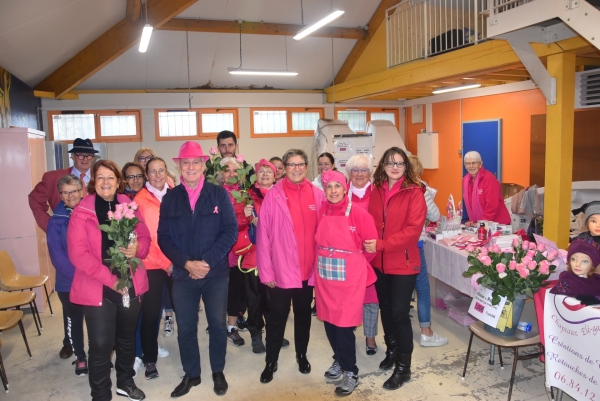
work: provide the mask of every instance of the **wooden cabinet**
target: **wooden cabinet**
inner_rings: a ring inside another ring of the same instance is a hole
[[[25,128],[6,128],[0,130],[0,186],[1,190],[0,203],[0,249],[6,250],[11,257],[19,273],[25,275],[48,275],[50,279],[47,285],[49,293],[55,289],[55,270],[50,261],[45,233],[36,224],[28,202],[28,195],[46,172],[45,133],[41,131]],[[40,312],[44,311],[47,303],[43,290],[38,288],[36,300]]]

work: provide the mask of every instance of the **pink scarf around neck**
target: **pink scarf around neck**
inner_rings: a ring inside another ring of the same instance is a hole
[[[471,176],[468,172],[463,179],[463,200],[465,204],[470,221],[475,222],[483,218],[483,210],[479,201],[478,193],[479,191],[479,185],[483,177],[484,170],[482,166],[474,180],[473,184],[473,188],[470,198],[468,193],[469,183],[470,178],[471,180]]]

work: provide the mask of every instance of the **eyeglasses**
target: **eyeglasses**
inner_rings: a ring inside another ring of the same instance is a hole
[[[149,175],[154,176],[160,175],[164,175],[166,172],[166,170],[164,169],[161,169],[157,170],[151,170],[149,171]]]
[[[141,163],[147,162],[153,159],[155,157],[153,156],[140,156],[139,158],[138,156],[138,161]]]
[[[66,197],[70,197],[76,194],[82,190],[73,190],[71,191],[64,191],[60,192],[61,196]]]
[[[394,166],[398,168],[403,168],[405,167],[405,163],[403,162],[397,162],[389,161],[385,163],[385,166],[389,168],[393,168]]]
[[[286,166],[291,168],[292,169],[298,168],[301,169],[307,166],[307,163],[287,163]]]
[[[463,164],[467,167],[475,166],[481,162],[475,161],[477,162],[466,162]]]
[[[270,169],[266,170],[259,170],[258,173],[260,175],[274,175],[273,171]]]
[[[139,174],[135,175],[130,175],[126,176],[126,178],[128,181],[137,180],[141,180],[145,177],[144,176],[143,174]]]
[[[94,158],[94,155],[90,154],[82,154],[76,153],[74,154],[79,160],[83,160],[85,159],[89,160]]]
[[[370,172],[371,171],[367,168],[354,168],[350,170],[351,174],[356,174],[354,175],[362,174],[366,174]]]

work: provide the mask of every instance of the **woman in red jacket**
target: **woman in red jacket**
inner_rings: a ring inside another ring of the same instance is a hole
[[[371,263],[376,270],[377,276],[376,287],[381,315],[385,341],[387,346],[386,357],[380,364],[381,369],[387,370],[396,365],[392,375],[382,386],[387,389],[397,389],[410,379],[410,369],[413,346],[413,336],[409,313],[411,298],[420,268],[420,258],[418,243],[427,212],[424,196],[424,189],[411,167],[406,153],[401,148],[393,147],[386,151],[379,162],[373,177],[373,189],[370,197],[369,210],[374,219],[380,239],[365,242],[366,252],[378,252]]]

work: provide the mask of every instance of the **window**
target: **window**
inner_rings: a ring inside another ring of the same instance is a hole
[[[187,109],[177,110],[155,109],[156,140],[204,139],[216,138],[217,134],[225,129],[233,132],[237,132],[237,109]]]
[[[95,140],[103,142],[116,142],[141,141],[140,110],[100,110],[98,111],[50,111],[48,114],[49,123],[50,139],[56,141],[71,141],[77,138],[81,138]]]
[[[324,112],[323,108],[251,108],[251,137],[256,138],[274,137],[295,136],[312,136],[317,125],[319,119],[323,118]]]
[[[366,108],[352,108],[342,109],[336,108],[337,119],[343,120],[347,121],[351,129],[357,132],[366,132],[367,123],[373,120],[386,120],[391,121],[398,129],[398,109]]]

